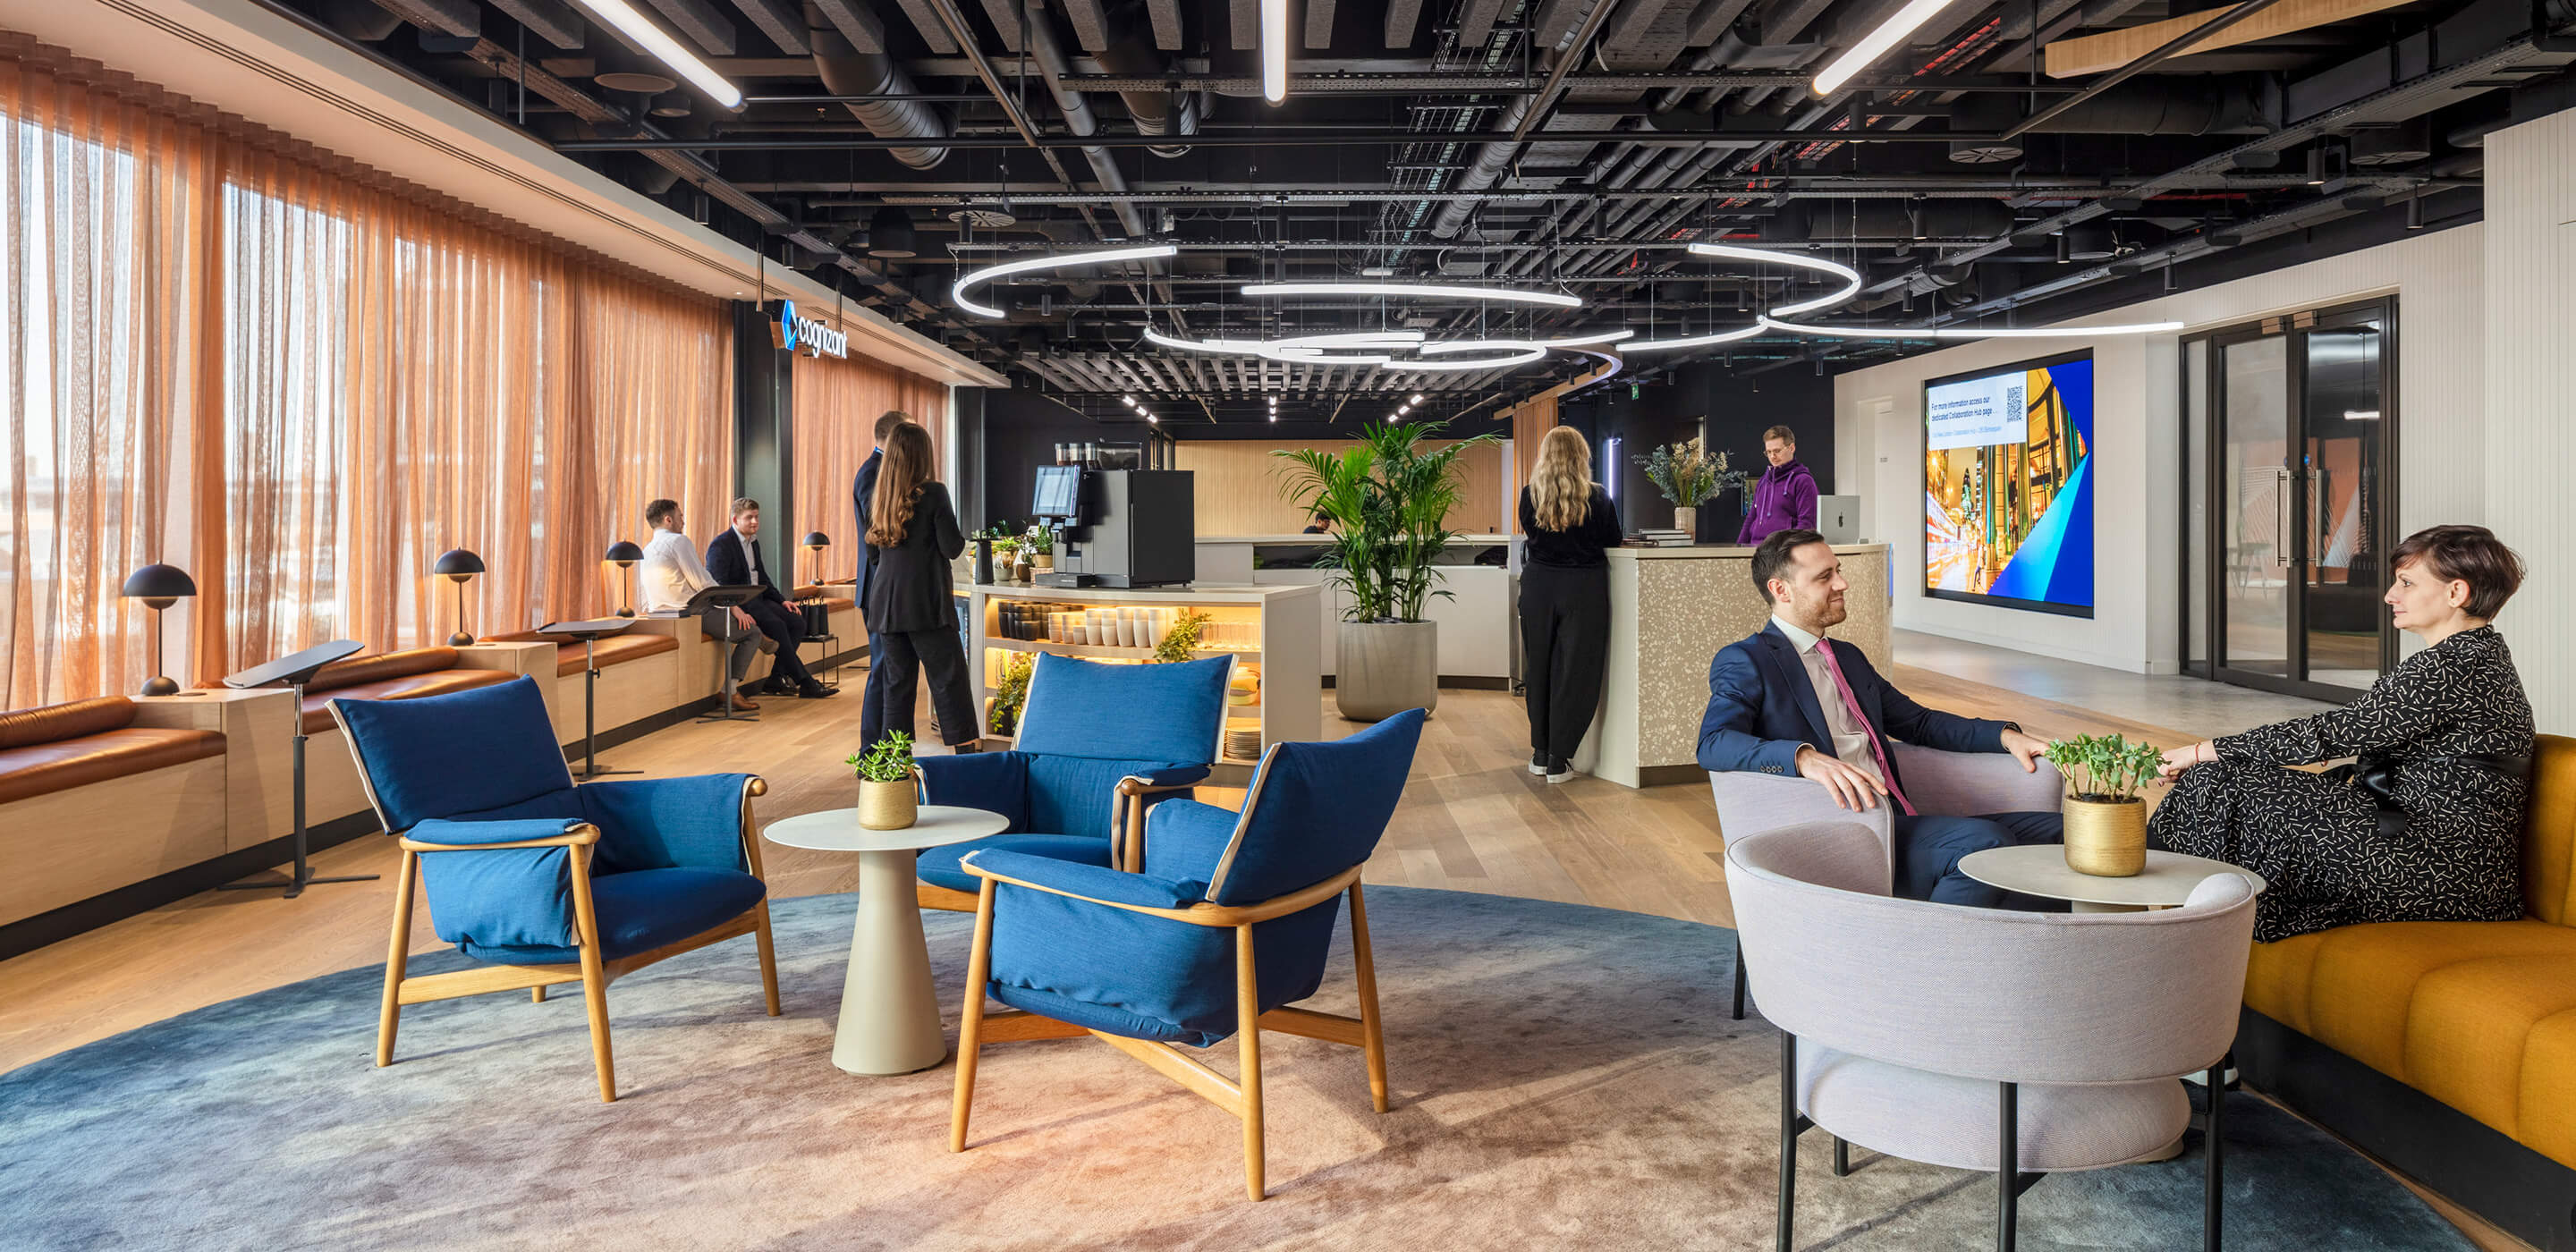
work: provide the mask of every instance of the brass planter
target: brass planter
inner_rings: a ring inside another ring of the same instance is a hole
[[[2063,800],[2064,856],[2069,868],[2084,874],[2106,877],[2132,877],[2143,870],[2148,808],[2141,799],[2104,802],[2068,797]]]
[[[918,818],[918,791],[916,778],[908,777],[902,780],[889,782],[861,779],[858,784],[859,792],[857,810],[859,825],[868,830],[892,830],[910,828]]]

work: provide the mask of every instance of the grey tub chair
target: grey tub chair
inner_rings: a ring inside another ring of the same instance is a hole
[[[1886,897],[1882,846],[1866,826],[1845,822],[1786,828],[1728,843],[1726,873],[1748,962],[1764,988],[1763,1012],[1782,1032],[1782,1143],[1777,1248],[1792,1247],[1796,1139],[1811,1125],[1844,1140],[1904,1159],[1998,1173],[1998,1249],[2013,1248],[2017,1195],[2048,1172],[2095,1169],[2139,1160],[2175,1141],[2190,1122],[2189,1100],[2177,1078],[2205,1071],[2210,1081],[2204,1247],[2220,1247],[2222,1064],[2235,1034],[2254,917],[2252,884],[2235,873],[2209,876],[2179,909],[2140,913],[2042,914],[1932,904]]]
[[[2053,764],[2039,760],[2036,772],[2025,772],[2011,755],[1954,753],[1892,742],[1895,770],[1904,781],[1908,798],[1922,814],[1955,816],[2058,809],[2063,791],[2063,780]],[[1851,823],[1867,828],[1877,840],[1882,865],[1876,894],[1893,893],[1892,806],[1856,811],[1841,810],[1824,786],[1806,779],[1749,772],[1710,772],[1710,780],[1723,838],[1727,843],[1786,827],[1819,822]],[[1747,976],[1740,944],[1734,968],[1732,1018],[1744,1018]]]

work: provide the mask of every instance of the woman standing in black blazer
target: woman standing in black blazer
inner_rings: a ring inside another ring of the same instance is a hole
[[[876,551],[865,611],[867,626],[884,651],[871,662],[883,681],[870,684],[862,720],[863,739],[871,746],[889,731],[912,732],[920,673],[928,671],[933,709],[943,739],[958,751],[975,751],[980,737],[953,600],[951,563],[966,546],[945,485],[933,479],[934,455],[925,429],[907,422],[890,433],[873,498],[867,541]]]
[[[1524,655],[1523,674],[1533,750],[1530,771],[1558,784],[1572,778],[1571,760],[1596,713],[1609,641],[1610,597],[1605,549],[1621,545],[1623,534],[1613,500],[1590,477],[1591,455],[1581,434],[1561,425],[1544,435],[1530,482],[1518,501],[1518,518],[1525,540],[1519,607]]]

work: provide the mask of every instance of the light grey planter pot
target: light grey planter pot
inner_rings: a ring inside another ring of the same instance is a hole
[[[1352,721],[1376,722],[1415,706],[1434,711],[1438,702],[1436,621],[1375,623],[1343,622],[1339,626],[1336,702],[1340,716]]]

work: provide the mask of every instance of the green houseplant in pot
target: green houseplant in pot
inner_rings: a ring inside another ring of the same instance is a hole
[[[912,737],[906,732],[889,732],[862,753],[851,755],[845,762],[854,768],[859,788],[857,811],[860,826],[872,830],[908,829],[918,818],[918,769],[914,762]]]
[[[2068,793],[2063,802],[2065,860],[2071,870],[2095,876],[2120,877],[2137,875],[2143,869],[2148,808],[2142,795],[2146,785],[2157,778],[2162,753],[2155,746],[2114,735],[2050,741],[2045,756],[2068,781]]]
[[[1306,448],[1272,452],[1287,462],[1282,491],[1306,513],[1328,515],[1336,523],[1329,550],[1317,563],[1348,601],[1338,635],[1335,692],[1339,715],[1354,721],[1377,721],[1409,708],[1437,709],[1437,624],[1423,619],[1424,607],[1432,596],[1448,596],[1437,561],[1454,532],[1447,527],[1447,516],[1464,493],[1459,461],[1469,447],[1498,441],[1491,433],[1435,447],[1428,442],[1446,423],[1369,425],[1359,446],[1335,453]]]
[[[1021,547],[1028,555],[1029,562],[1033,569],[1039,571],[1050,571],[1053,567],[1053,532],[1043,526],[1031,525],[1021,538]]]

